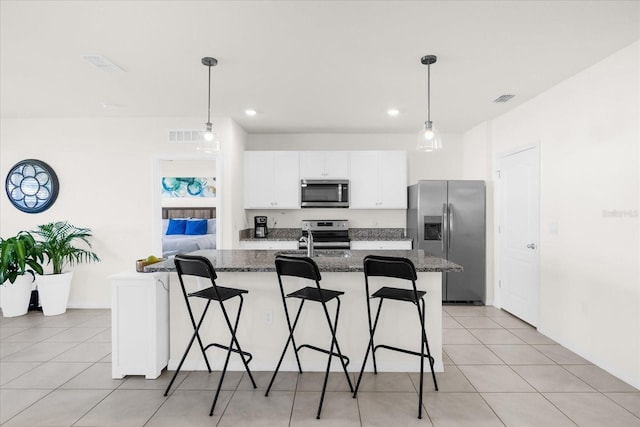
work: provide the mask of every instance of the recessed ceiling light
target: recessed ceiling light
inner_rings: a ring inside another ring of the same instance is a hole
[[[401,112],[397,109],[392,108],[387,110],[387,114],[392,117],[395,117],[399,115],[400,113]]]
[[[105,102],[104,101],[99,103],[103,109],[117,109],[122,107],[122,105],[120,104]]]
[[[257,115],[257,111],[252,109],[247,109],[244,111],[245,115],[252,117]]]

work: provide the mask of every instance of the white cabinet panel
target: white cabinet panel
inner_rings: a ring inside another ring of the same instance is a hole
[[[349,151],[302,151],[300,154],[300,179],[347,179],[349,176]]]
[[[408,240],[404,240],[402,241],[351,241],[351,249],[354,250],[412,250],[412,241]]]
[[[244,206],[248,209],[296,209],[300,207],[299,198],[299,159],[297,151],[246,151],[244,157]]]
[[[274,153],[274,182],[273,186],[274,196],[274,203],[273,207],[281,209],[286,208],[291,208],[296,209],[300,208],[299,158],[299,153],[294,151],[283,151]]]
[[[380,207],[390,209],[406,209],[407,205],[407,163],[406,152],[400,151],[389,151],[387,152],[380,152],[379,174],[380,182]]]
[[[128,272],[110,276],[111,284],[112,310],[111,316],[112,324],[112,378],[122,378],[126,375],[144,375],[148,379],[154,379],[160,376],[162,369],[167,366],[169,355],[169,273],[144,273]]]
[[[350,154],[351,162],[351,195],[350,208],[359,209],[406,209],[407,203],[407,170],[406,151],[355,151]]]
[[[369,209],[378,208],[379,196],[378,163],[378,152],[372,151],[355,151],[350,154],[351,171],[350,186],[350,208],[359,209]]]
[[[300,153],[300,179],[316,179],[323,178],[325,173],[324,164],[324,152],[318,151],[308,151]]]
[[[244,198],[245,208],[257,208],[272,207],[273,199],[274,169],[274,157],[273,152],[269,152],[250,151],[244,153]]]

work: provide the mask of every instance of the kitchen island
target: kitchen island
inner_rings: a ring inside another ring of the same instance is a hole
[[[409,250],[378,251],[336,250],[317,250],[315,260],[322,274],[321,287],[343,292],[337,336],[344,354],[350,357],[349,371],[358,372],[368,343],[368,331],[363,266],[364,257],[371,254],[404,257],[412,260],[418,273],[417,289],[426,291],[426,327],[435,370],[442,371],[442,333],[441,272],[462,272],[461,266],[419,251]],[[304,254],[300,251],[246,250],[202,250],[189,254],[207,257],[212,263],[218,275],[217,285],[248,289],[237,334],[243,350],[253,353],[251,368],[257,371],[274,369],[288,334],[274,262],[276,254]],[[408,304],[389,300],[385,305],[376,334],[376,342],[420,351],[420,329],[417,314]],[[170,271],[170,352],[169,369],[175,369],[193,331],[188,316],[173,262],[173,259],[145,267],[146,272]],[[303,311],[296,333],[298,344],[307,343],[328,348],[330,336],[320,305]],[[419,371],[419,362],[416,357],[383,350],[377,353],[378,370],[383,371]],[[229,338],[219,308],[212,306],[200,333],[204,342],[228,342]],[[303,370],[322,371],[326,368],[326,356],[318,352],[300,352]],[[183,367],[186,370],[206,370],[205,365],[198,348],[194,345]],[[213,369],[220,369],[224,359],[225,352],[212,349],[207,352]],[[394,279],[370,278],[370,285],[373,290],[383,283],[389,286],[407,286],[411,283],[400,281],[394,284]],[[291,350],[284,361],[281,370],[298,370]],[[306,285],[302,279],[290,280],[285,291],[289,292]],[[209,286],[207,281],[193,279],[187,286],[195,290],[200,286]],[[242,362],[233,356],[228,369],[243,370]],[[200,310],[204,305],[203,301],[192,301],[194,310]],[[238,302],[230,302],[228,310],[235,314]],[[332,365],[332,370],[340,370],[338,361]],[[329,303],[330,313],[334,313],[335,303]],[[298,301],[288,301],[291,307],[297,307]]]

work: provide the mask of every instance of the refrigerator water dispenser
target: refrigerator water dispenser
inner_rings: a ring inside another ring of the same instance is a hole
[[[424,240],[442,240],[442,217],[438,216],[424,216]]]

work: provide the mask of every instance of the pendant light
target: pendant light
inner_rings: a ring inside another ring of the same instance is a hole
[[[430,116],[430,66],[437,61],[437,56],[433,55],[426,55],[421,58],[421,63],[427,66],[428,81],[427,86],[427,120],[424,124],[424,128],[420,130],[418,137],[418,141],[416,149],[419,151],[430,152],[439,150],[442,148],[442,144],[439,133],[436,130]]]
[[[202,64],[208,67],[208,108],[206,128],[204,135],[205,143],[201,150],[208,152],[219,151],[220,145],[216,134],[213,129],[213,126],[211,122],[211,67],[216,66],[218,62],[215,58],[209,57],[202,58]]]

